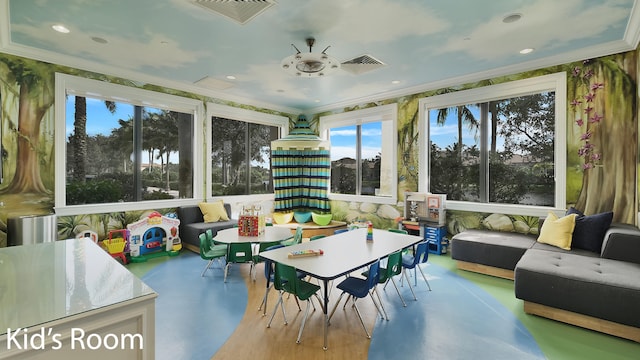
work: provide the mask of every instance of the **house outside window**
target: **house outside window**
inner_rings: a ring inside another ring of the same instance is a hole
[[[329,139],[331,144],[331,175],[330,198],[338,200],[363,200],[382,203],[393,203],[397,197],[397,104],[393,104],[321,117],[320,122],[320,132],[323,137]]]
[[[270,162],[271,141],[278,139],[280,129],[276,126],[263,125],[217,117],[211,119],[212,125],[212,149],[211,153],[212,173],[212,192],[214,196],[229,195],[244,195],[274,193]]]
[[[514,213],[522,212],[532,215],[545,215],[549,209],[565,207],[566,175],[557,169],[565,169],[566,157],[566,78],[563,73],[436,96],[420,100],[421,122],[425,134],[421,143],[421,179],[422,191],[447,194],[447,206],[452,209]]]
[[[62,144],[56,148],[56,164],[64,167],[65,177],[56,177],[56,213],[96,212],[86,208],[99,207],[100,212],[122,211],[124,206],[129,210],[148,208],[151,201],[158,208],[171,206],[173,200],[194,198],[194,145],[198,139],[195,129],[195,120],[201,108],[201,102],[195,100],[108,83],[65,75],[57,74],[56,79],[56,144]]]
[[[210,197],[273,194],[274,192],[270,158],[271,154],[271,142],[278,139],[288,131],[289,120],[285,117],[216,104],[207,104],[207,113],[210,141],[210,146],[207,177],[210,185],[208,187]]]

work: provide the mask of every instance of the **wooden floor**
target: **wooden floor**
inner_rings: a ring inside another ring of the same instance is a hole
[[[277,291],[271,290],[268,304],[267,315],[263,316],[258,309],[265,292],[265,281],[262,263],[257,268],[256,282],[252,281],[249,276],[248,266],[240,265],[248,290],[248,306],[241,322],[234,333],[212,359],[218,360],[227,359],[326,359],[367,359],[370,341],[365,333],[353,308],[349,305],[343,310],[345,295],[331,320],[328,339],[328,349],[323,351],[323,312],[314,297],[316,312],[312,307],[303,333],[301,343],[296,345],[296,339],[307,302],[299,302],[302,310],[300,312],[293,297],[288,299],[285,293],[285,310],[287,315],[288,325],[284,324],[281,310],[277,312],[270,328],[267,327],[271,313],[278,299]],[[378,316],[370,298],[358,299],[358,307],[371,334],[375,321],[385,321]],[[330,312],[341,292],[334,288],[331,294],[329,308]],[[238,270],[237,265],[234,270]]]
[[[158,258],[146,263],[129,264],[130,269],[159,294],[156,304],[156,358],[169,360],[205,358],[220,359],[319,359],[387,359],[398,358],[397,345],[402,345],[403,358],[467,359],[543,359],[622,360],[639,358],[640,344],[635,342],[524,313],[522,301],[513,296],[513,281],[459,270],[448,256],[431,256],[425,270],[433,291],[419,282],[415,292],[419,301],[412,301],[409,289],[400,287],[408,306],[403,308],[391,286],[385,291],[379,291],[391,320],[381,320],[369,299],[361,299],[359,303],[369,330],[377,327],[372,340],[367,339],[354,311],[348,306],[344,311],[341,304],[333,318],[329,333],[329,350],[323,351],[323,314],[319,307],[309,318],[300,344],[295,343],[302,315],[298,310],[293,298],[286,301],[289,324],[284,326],[281,313],[277,313],[271,328],[266,328],[269,316],[264,317],[258,310],[264,291],[263,265],[258,266],[256,283],[248,278],[248,265],[233,265],[228,284],[222,282],[222,268],[214,265],[204,277],[200,276],[204,261],[194,253],[167,260]],[[269,303],[269,311],[275,305],[277,294],[272,292]],[[333,289],[332,306],[340,292]]]

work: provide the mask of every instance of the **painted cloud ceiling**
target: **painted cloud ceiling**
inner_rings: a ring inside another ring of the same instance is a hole
[[[461,0],[435,1],[409,0],[275,0],[275,4],[244,24],[238,23],[186,0],[0,0],[0,38],[3,52],[49,60],[60,64],[252,104],[263,104],[282,109],[310,110],[353,104],[363,99],[381,98],[505,74],[633,49],[637,44],[637,11],[633,0]],[[330,45],[326,52],[341,62],[368,54],[386,65],[358,75],[342,69],[321,78],[301,78],[282,71],[280,61],[296,52],[292,44],[303,52],[309,51],[305,41],[309,36],[316,39],[312,52],[319,53]],[[71,32],[64,34],[51,30],[53,24],[64,24]],[[208,85],[195,84],[206,76],[210,81]],[[535,49],[527,55],[519,52],[526,48]]]

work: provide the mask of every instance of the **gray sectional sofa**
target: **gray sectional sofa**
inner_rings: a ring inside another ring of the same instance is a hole
[[[177,215],[180,221],[179,232],[182,243],[184,247],[192,251],[199,253],[199,235],[209,229],[211,229],[214,237],[220,229],[221,230],[234,227],[238,223],[238,219],[233,219],[231,215],[231,205],[225,203],[224,206],[229,219],[228,221],[208,222],[204,222],[203,214],[198,205],[188,206],[181,206],[176,209]]]
[[[582,249],[563,250],[557,247],[537,242],[535,236],[485,230],[467,230],[452,237],[451,244],[451,255],[459,268],[514,280],[515,297],[524,301],[524,312],[537,315],[640,342],[640,312],[637,307],[640,302],[640,230],[630,225],[614,224],[605,232],[600,253]]]

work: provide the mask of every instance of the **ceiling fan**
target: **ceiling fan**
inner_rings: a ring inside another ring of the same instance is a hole
[[[302,52],[293,44],[290,45],[296,50],[296,54],[291,55],[283,59],[281,63],[282,69],[293,75],[303,77],[322,77],[333,73],[342,69],[357,75],[385,66],[384,63],[369,55],[362,55],[341,63],[333,57],[326,53],[330,46],[327,46],[321,53],[313,53],[312,48],[316,40],[312,37],[306,38],[306,43],[309,48],[309,52]]]

